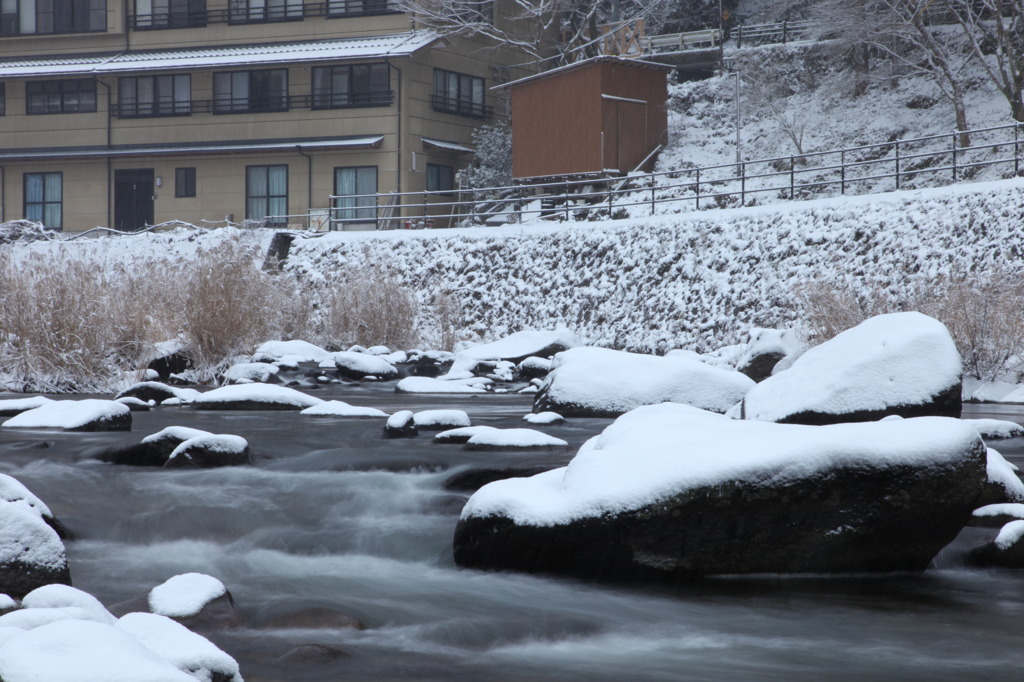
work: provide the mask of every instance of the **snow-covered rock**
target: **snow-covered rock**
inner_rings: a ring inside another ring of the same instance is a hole
[[[528,478],[501,480],[483,487],[467,501],[454,535],[455,562],[468,567],[554,572],[588,577],[622,579],[679,579],[702,574],[770,572],[842,572],[920,570],[963,529],[985,482],[985,446],[975,430],[957,419],[924,418],[818,427],[735,420],[676,403],[633,409],[584,445],[568,466]]]
[[[225,386],[201,394],[193,400],[192,404],[198,409],[225,410],[299,410],[321,404],[323,400],[284,386],[260,384],[246,384]]]
[[[226,586],[218,579],[205,574],[192,572],[174,576],[151,590],[148,596],[148,603],[152,613],[172,618],[187,618],[196,616],[211,602],[228,594]]]
[[[147,411],[151,409],[151,404],[135,397],[127,396],[126,397],[116,398],[115,401],[125,405],[133,412],[140,411]]]
[[[478,385],[467,383],[463,381],[449,381],[423,376],[410,376],[402,379],[396,384],[395,392],[410,393],[485,393],[486,389]]]
[[[289,358],[299,362],[316,363],[322,362],[330,357],[330,352],[314,344],[301,340],[292,340],[288,341],[268,341],[259,346],[254,354],[254,359],[274,361]]]
[[[172,399],[177,399],[183,403],[188,403],[200,395],[199,391],[189,388],[174,387],[157,381],[144,381],[133,385],[115,395],[115,399],[126,397],[134,397],[146,402],[153,401],[159,404]]]
[[[987,441],[1024,437],[1024,427],[1015,422],[1005,420],[973,418],[963,420],[976,428],[983,439]]]
[[[559,352],[579,346],[583,343],[576,334],[564,327],[554,331],[525,330],[516,332],[496,341],[472,346],[456,352],[457,359],[462,358],[476,360],[501,360],[519,363],[531,356],[549,357]]]
[[[310,416],[349,417],[373,418],[380,417],[387,417],[388,413],[375,408],[359,406],[354,406],[346,402],[338,400],[330,400],[303,410],[299,414]]]
[[[996,537],[990,542],[971,551],[967,558],[968,562],[974,565],[990,567],[1015,568],[1024,568],[1024,520],[1013,520],[1002,527]]]
[[[436,434],[433,438],[431,442],[442,444],[464,444],[472,437],[484,431],[496,430],[495,427],[483,425],[461,427],[447,430]]]
[[[456,409],[436,409],[434,410],[423,410],[414,414],[414,423],[418,430],[444,430],[471,426],[471,421],[469,416],[465,411]]]
[[[978,502],[978,506],[1002,503],[1024,502],[1024,482],[1019,477],[1015,466],[1009,462],[996,450],[992,448],[987,448],[986,471],[986,486],[983,494]]]
[[[536,396],[534,412],[555,411],[565,416],[616,416],[640,406],[669,402],[679,402],[716,412],[724,412],[739,401],[754,384],[752,380],[736,371],[714,367],[688,358],[651,356],[591,347],[579,347],[556,355],[550,373]]]
[[[224,372],[223,377],[226,382],[239,384],[246,383],[265,383],[269,381],[273,378],[277,378],[280,368],[273,364],[262,362],[250,362],[248,363],[241,363],[232,365]]]
[[[806,346],[792,330],[784,330],[753,328],[751,332],[751,338],[744,352],[736,362],[736,369],[757,382],[761,381],[770,376],[777,364],[789,355],[802,352]]]
[[[534,413],[530,413],[524,416],[523,420],[531,424],[538,425],[560,424],[565,422],[565,418],[561,415],[552,411],[545,411],[547,412]]]
[[[551,369],[552,362],[550,359],[531,356],[521,361],[517,367],[518,374],[523,380],[527,380],[545,377]]]
[[[786,370],[770,377],[752,388],[743,400],[740,415],[745,419],[786,423],[822,424],[859,421],[874,421],[888,414],[898,414],[906,417],[931,415],[959,417],[961,408],[961,359],[950,334],[941,322],[917,312],[903,312],[876,316],[805,352]]]
[[[415,422],[415,416],[413,412],[409,410],[404,410],[392,414],[387,420],[385,424],[383,433],[385,438],[406,438],[415,437],[418,432]]]
[[[987,527],[1001,527],[1014,520],[1024,520],[1024,503],[999,503],[981,506],[973,512],[971,525]]]
[[[202,436],[213,436],[210,432],[183,426],[170,426],[156,433],[145,437],[138,443],[121,447],[112,447],[98,456],[99,460],[115,464],[138,466],[163,466],[172,452],[182,443],[190,439]]]
[[[170,453],[164,465],[167,468],[209,468],[225,466],[239,466],[251,463],[248,442],[240,436],[223,434],[209,434],[192,437],[181,443]]]
[[[204,637],[200,636],[174,620],[158,614],[137,612],[124,615],[116,622],[119,628],[132,636],[155,653],[195,679],[223,682],[242,682],[238,664],[235,660]]]
[[[64,545],[56,530],[47,523],[40,509],[32,506],[28,500],[0,501],[0,590],[11,596],[20,598],[36,588],[52,583],[69,584],[71,579]]]
[[[117,626],[88,620],[62,619],[32,629],[6,639],[0,647],[0,678],[7,682],[196,682],[196,678],[180,670],[130,634]]]
[[[520,428],[511,428],[509,429],[493,429],[475,434],[469,438],[466,444],[466,449],[473,450],[546,450],[563,449],[568,447],[568,442],[532,429]]]
[[[338,375],[345,378],[358,380],[373,377],[383,380],[393,379],[398,376],[397,368],[381,356],[360,352],[344,351],[333,353],[318,365],[323,369],[335,369]]]
[[[39,407],[54,401],[43,396],[35,396],[30,398],[8,399],[0,399],[0,417],[5,417],[14,416],[23,412]]]
[[[130,408],[114,400],[85,399],[52,401],[30,410],[25,411],[3,422],[2,427],[9,428],[59,429],[69,431],[97,431],[130,430],[132,421]]]

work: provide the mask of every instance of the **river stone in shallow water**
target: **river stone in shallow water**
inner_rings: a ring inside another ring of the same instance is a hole
[[[500,481],[484,486],[467,503],[454,535],[455,562],[464,567],[549,572],[607,580],[680,580],[699,575],[766,573],[836,573],[923,570],[942,547],[953,540],[966,523],[985,482],[985,447],[975,431],[957,420],[934,418],[816,427],[740,422],[679,405],[668,404],[638,409],[617,420],[600,436],[586,443],[568,467],[529,478]]]
[[[787,369],[771,376],[749,390],[737,412],[741,418],[782,423],[816,425],[877,420],[889,415],[959,417],[962,409],[961,358],[949,333],[941,322],[916,311],[876,316],[807,351]]]
[[[70,585],[71,579],[64,546],[57,532],[44,520],[41,513],[22,501],[0,501],[0,593],[19,598],[42,586],[55,583]]]

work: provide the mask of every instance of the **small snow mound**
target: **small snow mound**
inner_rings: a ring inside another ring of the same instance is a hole
[[[1020,542],[1024,534],[1024,520],[1015,520],[1004,525],[992,543],[1001,550],[1006,550]]]
[[[183,426],[169,426],[154,434],[144,437],[140,442],[144,444],[162,441],[163,440],[174,440],[182,442],[196,437],[214,435],[210,432]]]
[[[470,448],[491,449],[520,449],[559,448],[568,447],[568,442],[532,429],[520,428],[512,428],[510,429],[493,429],[480,432],[469,438],[466,445]]]
[[[1006,499],[1010,502],[1024,502],[1024,483],[1015,472],[1015,467],[1002,456],[999,452],[992,448],[987,448],[987,465],[986,470],[988,481],[1002,488],[1005,492]]]
[[[22,607],[26,609],[50,609],[73,608],[81,609],[91,614],[91,620],[113,624],[116,620],[102,604],[99,600],[92,595],[68,585],[56,584],[50,584],[36,589],[26,595],[22,601]]]
[[[323,400],[284,386],[263,384],[241,384],[221,387],[202,394],[196,398],[192,403],[198,407],[215,409],[219,406],[226,406],[232,404],[260,404],[270,406],[280,406],[297,409],[302,409],[321,404]]]
[[[214,453],[241,455],[248,449],[248,442],[240,436],[227,434],[208,434],[187,439],[178,445],[168,456],[168,462],[182,456],[186,456],[190,450],[201,449]]]
[[[425,377],[411,376],[402,379],[396,385],[395,392],[412,393],[486,393],[486,389],[459,381],[448,381]]]
[[[964,421],[975,427],[984,440],[997,440],[1024,437],[1024,426],[1012,421],[993,419],[964,419]]]
[[[343,401],[337,400],[330,400],[315,406],[307,408],[301,411],[300,414],[310,416],[358,417],[387,417],[388,413],[375,408],[355,406]]]
[[[485,431],[496,430],[494,426],[478,425],[451,429],[440,432],[435,435],[433,439],[433,443],[447,443],[464,444],[472,437],[477,434]]]
[[[257,348],[254,357],[264,356],[268,358],[280,360],[287,357],[295,359],[301,362],[321,362],[330,356],[329,352],[311,343],[301,340],[292,340],[288,341],[269,341],[262,344]]]
[[[466,427],[471,426],[471,421],[469,416],[464,410],[450,409],[437,409],[435,410],[426,410],[415,413],[414,418],[414,422],[417,428],[426,430],[437,429],[444,429]]]
[[[226,682],[242,682],[238,664],[235,660],[204,637],[193,632],[174,620],[157,614],[137,612],[126,614],[117,621],[117,626],[177,668],[201,680],[217,679]]]
[[[75,430],[94,425],[113,424],[126,419],[130,425],[130,410],[127,406],[113,400],[85,399],[52,401],[30,410],[21,413],[5,421],[2,426],[9,428],[29,428]]]
[[[148,603],[153,613],[173,618],[184,618],[196,615],[210,602],[226,594],[227,590],[221,581],[209,575],[197,573],[188,573],[175,576],[152,589],[148,596]]]
[[[529,423],[537,425],[542,425],[557,424],[565,422],[565,418],[556,412],[550,411],[544,411],[546,412],[534,413],[530,413],[524,416],[523,420]]]
[[[226,370],[223,375],[225,381],[233,383],[244,383],[248,382],[263,383],[267,382],[272,376],[276,376],[279,372],[280,368],[272,364],[260,362],[251,362],[249,363],[241,363],[233,365]]]

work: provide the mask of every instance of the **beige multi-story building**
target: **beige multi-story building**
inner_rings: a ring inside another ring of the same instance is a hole
[[[356,195],[335,203],[336,228],[365,229],[380,226],[388,201],[365,195],[453,189],[455,172],[472,161],[472,130],[505,110],[490,89],[494,84],[532,73],[528,57],[514,49],[471,39],[451,39],[426,29],[388,0],[0,0],[0,220],[29,219],[70,231],[105,225],[126,231],[174,220],[193,223],[256,220],[272,225],[304,225],[324,221],[331,195]],[[476,4],[483,20],[500,22],[503,16],[487,0]]]

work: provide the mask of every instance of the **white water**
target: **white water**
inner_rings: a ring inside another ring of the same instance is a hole
[[[227,584],[247,625],[207,634],[240,662],[245,680],[802,680],[1017,680],[1024,658],[1018,639],[1024,608],[1024,576],[1009,572],[959,568],[958,554],[996,532],[971,528],[925,574],[867,578],[726,579],[703,581],[678,589],[592,585],[566,579],[458,570],[451,559],[451,535],[465,495],[441,490],[442,481],[465,466],[517,465],[565,459],[566,454],[505,455],[465,452],[458,446],[431,444],[429,432],[409,441],[380,438],[383,420],[308,419],[293,413],[207,413],[165,409],[136,415],[132,434],[72,434],[0,431],[0,470],[17,477],[39,495],[78,537],[67,544],[74,583],[109,604],[137,597],[174,574],[196,571],[212,574]],[[110,443],[131,443],[172,423],[246,436],[259,458],[254,467],[200,471],[163,471],[105,465],[88,458]],[[530,400],[520,397],[444,398],[399,396],[377,389],[349,389],[340,399],[389,410],[453,407],[467,410],[476,423],[519,427]],[[312,607],[331,607],[362,620],[365,630],[266,628],[274,617]],[[273,660],[295,645],[314,642],[339,648],[351,656],[321,666],[285,667]],[[565,426],[542,429],[577,446],[608,420],[573,420]],[[1018,441],[999,448],[1020,465],[1024,445]],[[1024,420],[1020,408],[1002,408],[1001,418]]]

